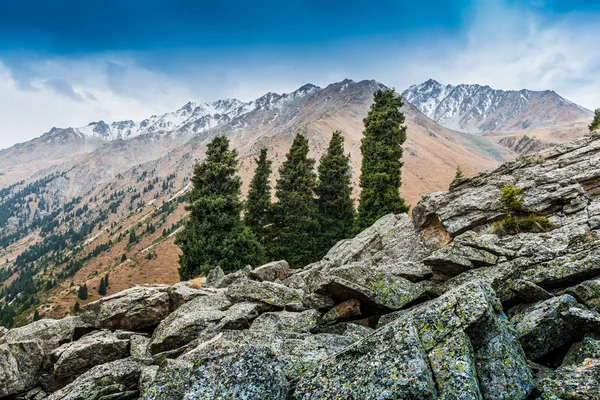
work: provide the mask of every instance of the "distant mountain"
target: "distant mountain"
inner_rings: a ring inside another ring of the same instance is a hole
[[[525,89],[517,91],[498,90],[476,84],[445,85],[431,79],[421,84],[411,86],[403,94],[404,98],[429,117],[448,128],[472,133],[513,132],[523,132],[568,123],[574,123],[591,117],[593,112],[562,97],[552,90],[538,91],[532,91]]]

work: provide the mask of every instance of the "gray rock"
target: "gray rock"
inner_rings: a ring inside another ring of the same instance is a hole
[[[138,330],[153,327],[159,324],[170,312],[170,299],[167,285],[157,285],[155,286],[137,286],[88,304],[84,308],[84,312],[81,316],[82,320],[97,328],[108,329]]]
[[[138,382],[142,371],[145,365],[137,361],[126,359],[111,362],[94,367],[80,376],[74,381],[60,390],[53,393],[45,399],[50,400],[89,400],[112,399],[136,399],[139,393]]]
[[[299,290],[288,287],[282,284],[271,282],[258,282],[246,279],[241,279],[232,284],[228,289],[228,295],[237,301],[250,301],[261,302],[273,306],[293,311],[301,311],[305,309],[303,305],[303,292]]]
[[[194,287],[192,281],[187,281],[185,282],[180,282],[169,287],[167,291],[170,297],[170,305],[171,311],[173,311],[182,305],[191,300],[197,297],[207,296],[211,292]]]
[[[288,263],[284,260],[280,261],[275,261],[256,268],[248,273],[251,279],[255,279],[261,281],[270,281],[272,282],[278,280],[283,281],[289,277],[291,273]]]
[[[316,332],[318,321],[321,316],[319,312],[315,310],[308,310],[300,313],[294,312],[289,312],[285,311],[279,312],[272,312],[264,313],[254,320],[249,329],[252,331],[275,332],[280,331],[302,333],[307,333]]]
[[[209,271],[209,272],[206,277],[206,283],[205,281],[206,286],[211,287],[218,287],[225,276],[225,274],[223,270],[222,270],[220,266],[218,266]]]
[[[52,352],[50,356],[54,364],[53,372],[59,388],[71,382],[79,375],[95,366],[120,359],[128,357],[130,348],[130,342],[128,338],[119,338],[117,334],[107,331],[97,331],[86,335],[74,342],[65,344]]]
[[[218,329],[248,329],[255,318],[259,316],[263,312],[273,309],[274,308],[265,304],[251,302],[241,302],[232,305],[229,309],[227,309],[223,318],[218,325]]]
[[[531,304],[520,305],[510,310],[511,321],[514,325],[518,333],[518,337],[528,358],[535,360],[564,345],[583,336],[593,325],[589,324],[597,323],[600,319],[599,315],[589,314],[589,310],[582,310],[580,305],[571,295],[563,295],[551,299]],[[586,311],[582,315],[580,311]]]
[[[437,251],[423,260],[425,264],[431,266],[433,271],[448,276],[454,276],[471,269],[475,269],[484,266],[495,265],[498,261],[498,257],[488,251],[467,246],[462,245],[458,243],[454,243]]]
[[[519,279],[512,282],[511,288],[515,295],[525,302],[530,303],[549,299],[554,296],[547,291],[535,284],[535,283],[520,279]]]
[[[16,396],[16,400],[40,400],[45,399],[48,395],[42,388],[38,387],[37,387],[25,393]]]
[[[139,392],[140,396],[146,395],[152,386],[156,378],[158,372],[159,366],[157,365],[151,365],[142,369],[139,380]],[[167,360],[170,361],[172,360]]]
[[[544,379],[541,399],[546,400],[577,399],[596,399],[600,398],[600,365],[600,359],[586,359],[583,363],[579,364],[562,366],[556,369],[548,378]]]
[[[12,329],[6,332],[0,339],[0,344],[7,343],[13,343],[22,341],[35,340],[58,342],[62,344],[73,340],[76,332],[84,332],[90,327],[78,317],[68,317],[60,320],[44,319],[36,321],[22,327]]]
[[[564,357],[562,365],[575,365],[584,363],[585,359],[591,358],[596,359],[600,359],[600,341],[592,337],[589,336],[584,338],[581,342],[574,343]]]
[[[501,305],[490,288],[480,281],[473,281],[423,305],[414,308],[343,351],[322,362],[316,367],[301,376],[294,394],[295,399],[330,398],[355,398],[368,399],[391,398],[436,398],[440,392],[449,398],[454,398],[466,390],[477,398],[479,392],[485,399],[525,399],[532,390],[531,374],[519,344],[512,334],[501,311]]]
[[[325,333],[338,335],[345,336],[349,338],[353,341],[357,341],[374,332],[374,329],[369,327],[352,323],[345,322],[341,322],[334,325],[320,326],[317,328],[319,333]]]
[[[137,335],[132,335],[130,338],[130,354],[133,359],[144,360],[148,360],[153,358],[149,350],[149,346],[150,340],[147,336]]]
[[[361,316],[361,305],[359,300],[355,299],[350,299],[335,306],[328,311],[322,318],[322,322],[325,324],[333,324],[337,322],[344,321],[350,319],[356,319]]]
[[[600,312],[600,279],[586,281],[572,288],[569,288],[565,291],[575,297],[578,301],[595,310]]]
[[[232,304],[225,294],[222,292],[217,294],[195,298],[180,307],[163,320],[160,323],[153,333],[149,346],[150,353],[155,354],[175,349],[184,345],[190,342],[197,337],[199,333],[206,329],[214,327],[225,317],[225,312]]]
[[[0,345],[0,397],[12,395],[27,391],[37,386],[39,382],[39,374],[46,356],[50,349],[46,348],[46,343],[35,340],[8,343]],[[54,346],[59,346],[56,342]]]

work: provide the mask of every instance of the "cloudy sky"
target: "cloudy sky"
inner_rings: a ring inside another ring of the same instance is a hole
[[[93,120],[139,119],[173,110],[191,100],[199,102],[233,97],[248,101],[268,92],[290,92],[308,82],[322,86],[345,78],[377,80],[400,91],[433,77],[443,83],[480,83],[500,89],[550,89],[590,109],[600,107],[600,1],[565,0],[438,0],[376,0],[284,1],[120,0],[87,1],[75,0],[0,0],[0,149],[36,137],[53,127],[82,126]]]

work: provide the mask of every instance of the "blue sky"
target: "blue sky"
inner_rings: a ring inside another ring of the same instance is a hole
[[[385,1],[241,1],[215,2],[179,0],[114,0],[94,1],[52,0],[0,0],[0,148],[38,136],[53,126],[80,126],[95,120],[139,119],[175,109],[189,101],[207,101],[230,97],[251,100],[269,91],[286,92],[310,82],[321,86],[344,79],[374,79],[400,90],[430,78],[446,83],[479,83],[502,89],[553,89],[571,100],[590,108],[600,106],[600,2],[575,0]]]

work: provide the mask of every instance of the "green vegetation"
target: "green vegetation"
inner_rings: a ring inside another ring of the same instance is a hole
[[[459,179],[464,178],[464,174],[460,166],[457,166],[454,179],[456,180]]]
[[[86,284],[83,285],[78,288],[78,298],[82,300],[86,300],[88,297],[88,289]]]
[[[180,246],[183,252],[179,259],[180,266],[179,271],[181,279],[189,279],[205,274],[216,266],[220,266],[224,271],[229,272],[240,269],[247,265],[261,265],[266,259],[264,250],[251,230],[243,224],[240,214],[243,206],[240,196],[241,179],[235,175],[237,168],[237,152],[229,149],[229,140],[223,136],[217,136],[208,144],[205,161],[195,166],[192,181],[193,186],[189,196],[189,204],[186,208],[190,213],[185,223],[185,228],[176,235],[176,244]]]
[[[594,117],[592,122],[588,127],[590,131],[591,132],[600,129],[600,108],[597,108],[594,113]]]
[[[99,287],[98,290],[99,295],[103,295],[102,296],[106,295],[107,291],[107,286],[103,276],[100,281]]]
[[[271,211],[271,187],[269,182],[271,171],[271,161],[267,159],[267,149],[262,147],[259,157],[255,160],[257,165],[254,175],[250,183],[246,204],[246,212],[244,216],[244,222],[254,233],[263,247],[266,247],[267,237],[267,228]]]
[[[409,208],[400,196],[402,157],[403,152],[402,145],[406,139],[406,127],[402,125],[405,119],[404,114],[399,110],[403,105],[402,97],[396,95],[394,90],[378,90],[375,94],[373,103],[367,117],[363,120],[365,125],[364,138],[362,139],[361,150],[363,156],[360,180],[361,191],[355,227],[355,231],[359,232],[372,225],[376,220],[385,215],[392,213],[396,214],[408,212]]]
[[[320,229],[317,258],[321,258],[334,245],[340,240],[350,237],[355,217],[355,211],[352,197],[350,157],[344,153],[344,139],[340,131],[335,131],[329,144],[327,151],[321,158],[318,168],[318,183],[315,189],[318,210]]]
[[[502,205],[500,210],[507,215],[503,220],[495,222],[493,232],[500,234],[516,234],[522,232],[546,232],[554,227],[547,218],[536,215],[532,213],[528,213],[523,209],[525,198],[521,193],[521,189],[515,186],[510,185],[502,187],[500,198]]]
[[[319,232],[318,211],[314,198],[317,177],[314,171],[315,160],[308,157],[309,148],[307,139],[304,135],[299,133],[295,138],[285,160],[279,170],[279,177],[276,187],[276,195],[278,202],[273,205],[273,239],[267,248],[271,259],[284,259],[293,267],[299,267],[315,261],[318,255],[318,238]]]

